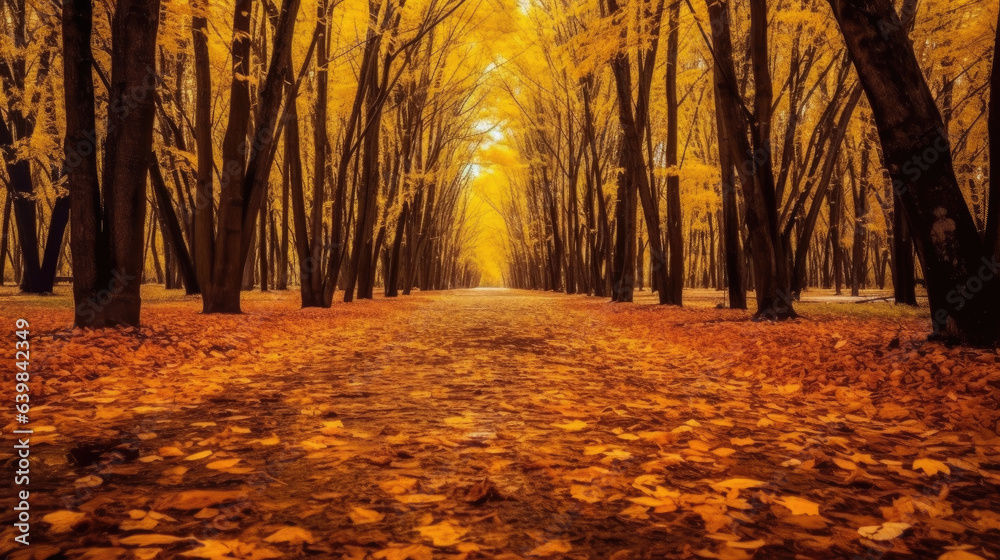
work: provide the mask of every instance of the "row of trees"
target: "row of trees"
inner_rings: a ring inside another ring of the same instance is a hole
[[[481,59],[469,56],[475,47],[474,5],[463,0],[316,0],[308,5],[300,0],[235,0],[231,2],[126,0],[95,5],[91,0],[69,0],[59,5],[2,0],[0,26],[4,27],[0,74],[3,83],[0,142],[6,172],[0,280],[8,261],[23,292],[49,293],[58,275],[72,276],[77,325],[95,327],[139,324],[141,283],[151,278],[202,296],[204,312],[239,313],[241,289],[299,286],[303,306],[329,307],[339,287],[345,301],[372,297],[377,283],[389,297],[413,290],[475,286],[481,275],[468,250],[477,233],[467,208],[472,155],[481,140],[477,128]]]
[[[897,9],[889,0],[833,0],[827,5],[796,1],[654,0],[535,0],[526,16],[534,21],[536,56],[512,60],[505,80],[517,107],[509,114],[509,134],[520,165],[510,172],[511,193],[498,203],[510,233],[506,282],[517,287],[590,293],[630,302],[635,288],[649,284],[662,303],[681,304],[683,286],[726,287],[731,307],[746,308],[747,290],[755,290],[758,318],[794,318],[794,301],[808,286],[850,287],[855,295],[862,287],[893,285],[897,303],[916,304],[914,268],[926,284],[936,332],[978,343],[994,344],[998,331],[997,235],[1000,224],[1000,194],[988,163],[998,152],[996,96],[1000,94],[992,67],[997,6],[974,1],[955,3],[903,1]]]

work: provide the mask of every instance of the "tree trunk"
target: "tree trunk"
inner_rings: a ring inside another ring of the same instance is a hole
[[[284,0],[275,30],[270,62],[259,96],[259,115],[251,138],[246,138],[246,124],[249,118],[250,100],[247,81],[234,76],[231,95],[230,119],[223,145],[223,163],[219,212],[219,222],[214,243],[214,260],[212,270],[212,288],[204,298],[204,313],[239,313],[242,274],[255,232],[254,226],[266,193],[274,149],[275,133],[285,82],[290,73],[287,51],[292,47],[295,20],[301,0]],[[233,63],[235,73],[249,75],[249,37],[238,33],[233,40]],[[233,29],[248,28],[249,10],[241,12],[244,0],[238,0]]]
[[[161,173],[155,156],[151,154],[150,165],[150,180],[156,199],[160,219],[164,226],[164,241],[168,251],[176,257],[187,295],[192,295],[200,293],[197,277],[193,263],[185,243],[180,223],[174,211],[172,201]]]
[[[308,258],[312,272],[308,278],[312,303],[325,307],[331,306],[323,298],[325,277],[321,266],[324,241],[323,230],[324,208],[326,196],[327,158],[327,128],[328,80],[328,47],[327,0],[317,1],[318,35],[316,65],[316,88],[313,175],[314,179],[311,224],[312,235]],[[306,293],[303,289],[303,304],[304,306]],[[292,61],[289,54],[289,66]]]
[[[197,155],[196,185],[193,212],[194,234],[191,244],[196,277],[204,298],[209,296],[212,285],[212,263],[214,259],[214,234],[215,226],[214,207],[215,203],[213,179],[214,157],[211,110],[212,106],[212,86],[208,44],[207,3],[203,0],[193,0],[192,33],[195,68],[195,140]]]
[[[913,243],[904,214],[903,204],[898,193],[893,189],[893,240],[891,266],[895,303],[913,306],[917,305],[915,286],[915,265],[913,255]]]
[[[267,200],[265,197],[258,219],[258,227],[257,242],[258,252],[259,284],[262,292],[268,292],[268,277],[269,269],[267,255],[268,244],[267,241],[267,223],[268,207]]]
[[[314,212],[312,234],[311,238],[306,216],[303,171],[301,157],[301,140],[295,88],[290,84],[286,84],[286,102],[288,109],[288,119],[284,133],[284,156],[287,173],[286,179],[289,189],[296,254],[299,266],[299,282],[302,307],[330,307],[324,303],[322,288],[322,272],[321,261],[314,259],[310,246],[310,239],[322,239],[321,233],[322,214],[317,222]],[[320,290],[315,289],[317,275],[320,277]]]
[[[743,253],[741,247],[741,229],[736,188],[737,179],[734,170],[730,148],[729,131],[719,106],[720,102],[718,92],[716,88],[716,122],[719,150],[719,157],[721,174],[722,206],[722,239],[729,300],[729,307],[733,309],[747,309],[747,296],[744,280]],[[716,68],[716,80],[720,79]]]
[[[672,169],[678,167],[678,111],[679,105],[677,91],[677,65],[679,45],[679,31],[680,1],[673,1],[669,8],[666,70],[667,138],[666,154],[669,171],[666,186],[666,204],[667,208],[666,227],[666,238],[669,255],[669,269],[667,287],[667,303],[682,306],[684,269],[681,202],[678,169]]]
[[[911,44],[890,0],[829,0],[872,110],[882,146],[883,158],[912,234],[926,283],[935,333],[942,334],[976,345],[995,345],[1000,334],[1000,319],[995,312],[1000,306],[1000,281],[997,261],[979,235],[954,173],[948,138],[943,131],[943,120],[918,64]]]
[[[777,213],[770,153],[770,78],[767,71],[766,26],[766,10],[762,0],[751,0],[751,49],[757,85],[755,125],[751,126],[750,114],[739,95],[735,74],[727,0],[707,0],[713,30],[718,30],[713,36],[716,64],[720,71],[716,73],[716,92],[719,97],[723,123],[727,128],[730,156],[739,174],[745,207],[745,223],[750,235],[752,265],[758,307],[754,317],[775,320],[791,318],[796,316],[791,304],[790,283],[781,240],[778,232]],[[748,129],[753,137],[753,149],[747,137]]]
[[[12,200],[9,193],[6,192],[4,210],[2,216],[2,233],[0,233],[0,286],[3,286],[5,282],[6,262],[10,244],[9,244],[11,232],[10,227],[10,221],[12,210]]]
[[[94,92],[91,65],[92,6],[89,0],[71,0],[63,5],[64,74],[66,123],[65,151],[68,162],[79,161],[67,172],[67,187],[71,194],[71,241],[74,275],[75,324],[82,327],[102,327],[139,324],[141,303],[140,291],[143,263],[143,236],[146,207],[145,185],[152,140],[155,108],[151,91],[155,84],[156,35],[159,21],[159,0],[120,0],[112,21],[111,83],[107,135],[104,145],[103,193],[98,179],[96,149],[91,136],[96,127]]]

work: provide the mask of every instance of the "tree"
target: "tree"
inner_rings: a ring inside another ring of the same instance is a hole
[[[155,50],[160,8],[160,0],[122,0],[117,4],[112,20],[112,54],[102,172],[98,174],[95,107],[91,43],[93,8],[90,0],[70,0],[62,6],[66,127],[65,152],[68,164],[67,183],[71,199],[71,244],[73,257],[75,318],[76,326],[101,327],[139,324],[141,303],[139,291],[143,270],[143,236],[146,207],[145,184],[154,123]]]
[[[29,93],[28,80],[40,85],[49,81],[54,56],[55,26],[48,23],[48,14],[39,14],[45,22],[37,60],[29,62],[27,52],[30,46],[27,28],[28,12],[26,4],[22,1],[0,4],[5,26],[9,26],[13,56],[0,58],[0,84],[7,100],[6,119],[0,114],[0,154],[3,158],[7,174],[6,186],[20,246],[21,264],[21,290],[26,293],[46,293],[52,291],[70,212],[70,199],[64,194],[58,194],[49,216],[48,230],[43,251],[39,254],[39,238],[41,223],[38,202],[41,197],[39,181],[41,174],[33,173],[32,158],[21,151],[24,144],[30,143],[38,127],[38,115],[46,110],[42,105],[47,101],[40,95],[36,84],[33,94]],[[63,171],[54,164],[49,175],[53,184],[60,179]],[[31,67],[35,67],[34,76],[30,75]]]
[[[258,117],[254,127],[249,130],[251,93],[246,76],[250,75],[250,0],[238,0],[234,13],[233,68],[234,74],[231,86],[229,119],[223,143],[218,218],[213,238],[211,227],[212,216],[208,211],[213,197],[209,197],[207,176],[212,173],[211,152],[199,154],[199,197],[206,196],[201,221],[196,216],[196,239],[199,243],[196,252],[198,279],[203,295],[204,313],[239,313],[242,273],[248,258],[259,212],[264,199],[275,152],[275,139],[279,132],[279,116],[285,83],[291,76],[288,53],[290,49],[300,0],[284,0],[277,20],[267,73],[259,93]],[[199,152],[206,141],[202,138],[199,142]]]
[[[939,110],[924,78],[903,25],[890,0],[829,0],[871,108],[881,143],[883,161],[902,204],[902,209],[911,231],[926,282],[935,333],[980,345],[995,345],[1000,335],[1000,319],[995,312],[1000,306],[1000,277],[992,244],[980,236],[958,184],[953,166],[950,142]],[[990,206],[1000,204],[997,199],[989,199]],[[987,232],[987,239],[994,239],[995,232]]]
[[[726,148],[739,176],[744,202],[744,222],[749,232],[757,305],[756,317],[776,320],[796,317],[791,300],[791,286],[782,243],[779,234],[770,140],[772,96],[767,52],[766,7],[764,0],[751,0],[751,60],[754,74],[755,94],[755,111],[751,112],[741,98],[737,84],[731,39],[731,29],[728,3],[724,0],[707,0],[712,30],[718,30],[712,35],[713,57],[719,70],[715,75],[715,90],[719,100],[720,116],[729,141]]]

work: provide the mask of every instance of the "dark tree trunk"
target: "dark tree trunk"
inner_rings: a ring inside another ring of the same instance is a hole
[[[381,109],[378,74],[374,71],[367,76],[368,81],[366,98],[368,128],[364,137],[361,165],[361,182],[359,186],[358,208],[347,288],[344,297],[345,302],[353,301],[355,294],[358,299],[371,299],[370,287],[374,281],[373,249],[374,245],[374,227],[376,218],[379,178],[379,148]]]
[[[942,334],[976,345],[995,345],[1000,334],[1000,317],[995,313],[1000,306],[1000,281],[997,262],[980,236],[956,179],[952,163],[949,140],[943,130],[944,123],[919,66],[911,44],[890,0],[829,0],[872,110],[881,141],[884,162],[899,198],[918,253],[927,287],[935,333]]]
[[[304,181],[301,157],[301,140],[295,88],[290,84],[286,84],[286,90],[288,113],[288,118],[284,134],[284,154],[292,213],[292,222],[294,229],[295,250],[299,265],[299,281],[302,307],[330,307],[324,301],[321,281],[322,273],[321,261],[314,259],[310,246],[310,239],[321,238],[322,216],[318,220],[314,217],[312,232],[309,231],[305,206]],[[320,290],[315,289],[317,276],[320,276]]]
[[[259,281],[260,288],[263,293],[269,291],[268,286],[268,277],[269,269],[267,255],[268,244],[267,241],[267,226],[268,206],[266,197],[265,196],[258,218],[258,226],[257,241],[258,255]]]
[[[308,260],[312,271],[308,277],[311,303],[324,307],[329,307],[333,300],[328,301],[323,297],[325,279],[321,265],[323,257],[324,243],[323,229],[324,208],[326,196],[327,158],[327,130],[328,78],[328,49],[327,0],[319,0],[317,4],[318,30],[316,73],[316,94],[315,111],[313,175],[314,179],[311,224],[312,234]],[[303,287],[303,306],[305,304],[306,293]],[[289,66],[292,61],[289,54]]]
[[[200,293],[198,282],[193,263],[184,239],[180,223],[174,211],[173,204],[160,170],[155,156],[151,156],[150,165],[150,180],[156,199],[160,219],[164,227],[164,241],[167,249],[176,259],[180,270],[187,296]]]
[[[729,147],[730,142],[728,128],[724,121],[724,117],[719,107],[719,96],[716,92],[716,118],[721,176],[722,220],[722,244],[724,248],[724,258],[730,309],[747,309],[747,296],[744,280],[743,253],[741,247],[741,229],[736,188],[736,177]],[[716,82],[720,79],[716,68]]]
[[[213,179],[214,159],[211,109],[212,105],[212,86],[208,44],[208,23],[203,11],[207,11],[209,5],[203,0],[198,0],[192,3],[195,10],[192,20],[192,32],[195,67],[195,142],[197,154],[197,164],[195,198],[192,217],[194,234],[191,245],[196,276],[200,291],[209,291],[212,286],[212,264],[214,257],[215,204]]]
[[[622,143],[620,147],[619,202],[616,206],[616,219],[623,218],[627,220],[618,230],[619,238],[616,238],[615,277],[616,288],[613,301],[632,302],[635,281],[636,237],[636,216],[637,202],[641,202],[650,245],[651,269],[659,283],[656,287],[661,305],[668,302],[667,276],[664,272],[666,261],[657,202],[653,195],[642,147],[644,136],[649,127],[648,109],[650,86],[664,4],[661,0],[654,11],[647,4],[642,13],[652,28],[650,34],[653,38],[649,46],[642,51],[638,57],[639,75],[637,98],[633,104],[630,56],[622,44],[610,62],[616,85],[619,122],[622,133]],[[615,14],[620,8],[615,0],[606,0],[609,13]],[[621,39],[625,41],[624,30]]]
[[[12,212],[12,200],[9,193],[5,193],[5,203],[2,218],[2,233],[0,233],[0,286],[4,285],[5,281],[6,263],[10,245],[10,238],[11,232],[10,227],[10,220]]]
[[[276,289],[281,290],[287,290],[288,284],[288,277],[289,239],[288,230],[290,186],[288,156],[286,151],[283,161],[284,171],[282,174],[282,197],[281,220],[280,247],[278,250],[277,261],[278,265],[276,284]]]
[[[841,245],[841,223],[843,215],[843,192],[842,177],[836,177],[831,184],[828,197],[830,226],[829,224],[829,232],[832,255],[833,281],[836,295],[842,295],[843,279],[843,267]]]
[[[669,255],[669,262],[667,303],[682,306],[684,267],[681,201],[679,175],[671,171],[666,184],[666,238]],[[668,32],[666,70],[667,136],[666,154],[668,167],[672,168],[678,166],[678,112],[679,104],[677,92],[677,65],[679,45],[679,31],[680,1],[675,1],[670,4],[668,15]]]
[[[156,36],[159,20],[159,0],[120,0],[112,21],[112,48],[107,135],[104,145],[103,193],[98,180],[96,148],[89,137],[96,128],[94,92],[91,69],[92,6],[89,0],[71,0],[63,5],[64,72],[66,123],[65,151],[68,162],[80,162],[69,166],[66,185],[70,192],[72,221],[71,236],[74,276],[75,324],[82,327],[105,327],[119,325],[138,325],[140,318],[140,287],[143,265],[143,236],[146,207],[145,185],[153,134]],[[83,145],[93,149],[80,150]]]
[[[30,67],[26,57],[31,39],[28,26],[26,5],[23,1],[10,3],[7,26],[12,31],[11,42],[14,50],[0,62],[0,79],[7,102],[6,121],[0,116],[0,150],[7,172],[7,183],[19,247],[20,260],[15,265],[15,271],[22,271],[18,278],[21,290],[27,293],[47,293],[52,291],[59,255],[62,249],[64,233],[68,221],[69,203],[67,197],[58,197],[52,210],[44,253],[39,257],[39,230],[42,226],[37,219],[35,182],[32,176],[30,160],[17,155],[16,143],[33,137],[37,120],[31,108],[37,101],[27,97],[26,81]],[[52,59],[50,47],[54,47],[54,33],[46,36],[46,45],[31,66],[36,67],[34,78],[39,84],[49,76]],[[59,170],[53,170],[52,181],[59,180]],[[58,134],[53,130],[48,130],[52,134]]]
[[[757,87],[756,96],[756,115],[751,115],[741,100],[735,76],[728,5],[725,0],[708,0],[709,13],[712,24],[716,64],[720,71],[716,73],[716,92],[719,97],[723,123],[727,126],[730,156],[739,174],[745,207],[745,223],[750,236],[752,264],[758,308],[755,317],[776,320],[796,317],[791,301],[790,281],[778,228],[777,212],[770,152],[770,78],[767,69],[766,28],[766,10],[762,0],[752,0],[751,5],[751,50]],[[753,148],[747,137],[748,130],[753,138]]]
[[[239,313],[242,273],[256,232],[254,227],[267,190],[269,174],[274,155],[274,143],[285,82],[290,76],[287,51],[292,47],[295,20],[301,0],[284,0],[274,33],[274,41],[267,73],[259,95],[259,116],[250,139],[246,138],[250,107],[248,81],[233,77],[229,125],[223,144],[223,163],[218,227],[215,238],[211,290],[204,294],[204,312]],[[233,71],[249,76],[249,37],[237,34],[233,42]],[[249,0],[240,0],[236,8],[234,29],[246,28],[241,10],[244,1],[249,8]],[[250,18],[248,8],[244,17]]]
[[[29,160],[17,158],[14,147],[14,136],[4,120],[0,117],[0,151],[5,159],[9,185],[8,192],[8,204],[11,204],[21,250],[22,271],[20,287],[23,292],[37,294],[48,293],[52,291],[55,278],[59,252],[61,251],[66,227],[68,223],[70,202],[67,196],[58,196],[52,210],[44,252],[40,260],[38,242],[38,225],[34,189]]]
[[[869,148],[867,140],[862,145],[860,178],[856,175],[850,166],[855,211],[854,222],[851,265],[851,295],[857,297],[862,287],[866,284],[868,239],[867,225],[868,221],[868,196]]]
[[[899,194],[893,188],[893,230],[891,266],[895,303],[913,306],[917,305],[916,295],[915,264],[913,256],[913,243],[905,217]]]

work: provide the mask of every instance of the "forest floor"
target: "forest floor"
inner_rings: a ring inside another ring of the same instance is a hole
[[[1000,558],[1000,360],[997,353],[928,343],[926,313],[872,304],[803,304],[804,319],[778,324],[749,322],[747,312],[714,308],[710,302],[681,309],[646,304],[615,305],[594,297],[480,289],[342,304],[327,310],[299,310],[294,293],[247,294],[242,316],[201,316],[199,300],[149,289],[140,330],[74,331],[67,296],[0,298],[0,321],[13,354],[15,318],[31,320],[31,546],[15,545],[13,525],[4,522],[0,554],[13,559],[293,558],[408,559],[455,558],[759,558],[934,558],[960,560]],[[0,456],[8,477],[15,469],[10,445]],[[0,507],[12,513],[13,493],[4,492]]]

